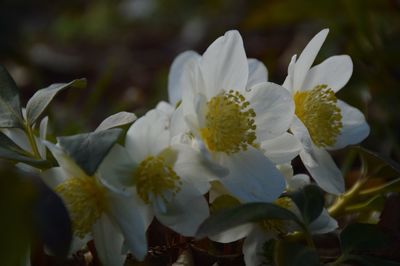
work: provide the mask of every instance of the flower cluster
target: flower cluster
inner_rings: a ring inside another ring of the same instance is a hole
[[[74,239],[70,250],[71,254],[82,248],[92,238],[100,259],[105,265],[123,265],[128,252],[138,260],[144,260],[148,251],[146,232],[154,219],[182,236],[193,237],[201,224],[210,216],[210,204],[224,197],[228,197],[237,204],[260,202],[275,203],[300,217],[299,209],[285,193],[298,190],[312,182],[328,193],[339,195],[345,191],[344,178],[328,152],[361,142],[369,133],[369,127],[360,111],[337,98],[335,93],[345,86],[352,74],[352,61],[348,55],[333,56],[313,67],[314,60],[328,33],[325,28],[311,40],[298,57],[294,55],[288,67],[287,77],[282,85],[268,81],[268,70],[261,61],[247,57],[239,31],[229,31],[212,43],[202,55],[192,51],[183,52],[174,61],[170,69],[168,85],[169,102],[161,102],[131,125],[122,139],[111,144],[93,171],[88,171],[81,165],[90,164],[90,155],[78,152],[91,142],[82,142],[75,155],[64,142],[71,139],[59,137],[56,144],[46,140],[47,117],[40,125],[40,136],[30,139],[20,129],[3,129],[3,133],[24,149],[36,153],[32,148],[39,150],[36,157],[46,159],[46,147],[57,162],[57,166],[40,171],[41,178],[62,198],[71,218]],[[282,234],[299,230],[290,221],[265,220],[234,227],[209,237],[214,241],[225,243],[245,238],[243,245],[244,258],[247,265],[259,265],[264,261],[263,252],[266,243]],[[337,229],[337,223],[324,209],[309,227],[310,233],[324,233]],[[294,174],[291,163],[298,155],[311,177],[304,173]],[[90,152],[101,153],[101,147]]]

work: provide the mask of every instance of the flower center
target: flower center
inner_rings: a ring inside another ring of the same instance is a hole
[[[97,181],[94,177],[87,177],[79,178],[73,177],[60,184],[55,188],[56,192],[60,194],[64,201],[69,212],[72,223],[72,227],[74,232],[78,237],[82,238],[91,231],[92,226],[100,217],[107,207],[106,195],[106,191]]]
[[[254,145],[254,141],[256,140],[256,135],[255,131],[256,127],[254,119],[256,114],[252,108],[249,108],[249,102],[245,100],[245,97],[237,91],[230,90],[229,92],[225,92],[210,99],[207,103],[207,109],[205,127],[200,130],[200,135],[205,142],[209,150],[217,152],[235,153],[241,150],[246,150],[248,145]]]
[[[279,219],[267,219],[260,222],[261,227],[265,230],[269,232],[274,231],[272,232],[279,233],[287,233],[284,231],[287,231],[286,228],[287,221]],[[293,204],[290,198],[288,197],[282,197],[277,199],[274,203],[279,206],[284,208],[289,209],[294,205],[291,204]]]
[[[139,164],[137,168],[134,173],[134,178],[136,185],[136,189],[138,194],[144,202],[148,204],[152,202],[155,197],[160,196],[166,203],[168,200],[166,192],[171,193],[174,195],[180,190],[180,184],[181,186],[180,178],[175,172],[170,165],[166,162],[164,157],[160,156],[149,156]]]
[[[342,117],[340,109],[336,106],[337,100],[333,90],[327,87],[327,85],[319,85],[308,91],[299,91],[294,94],[295,110],[296,115],[304,124],[308,130],[312,140],[316,146],[321,147],[331,146],[335,144],[337,137],[340,133],[342,127],[342,123],[341,121]]]

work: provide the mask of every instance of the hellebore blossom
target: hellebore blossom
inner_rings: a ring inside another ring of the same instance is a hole
[[[194,236],[199,224],[209,216],[208,204],[203,195],[208,192],[210,186],[207,176],[209,170],[200,163],[199,154],[188,145],[176,144],[170,145],[169,116],[158,110],[152,110],[136,121],[128,130],[124,147],[116,145],[105,159],[99,171],[109,188],[127,196],[126,201],[130,202],[138,216],[146,217],[146,226],[136,227],[132,224],[132,234],[140,239],[145,238],[147,228],[154,216],[164,225],[185,236]],[[148,250],[146,241],[134,243],[141,246],[140,250]],[[141,260],[145,257],[144,256],[136,256]],[[144,211],[145,215],[140,214]]]
[[[293,56],[288,68],[288,75],[283,86],[291,92],[295,105],[295,117],[289,130],[301,141],[303,148],[299,154],[305,166],[318,185],[329,193],[340,194],[345,190],[343,177],[327,150],[339,149],[351,144],[359,143],[369,135],[369,127],[364,116],[360,111],[337,99],[335,94],[346,84],[351,76],[353,67],[350,57],[346,55],[332,56],[318,65],[311,67],[328,33],[327,28],[318,33],[307,45],[299,57]]]
[[[187,128],[195,139],[205,159],[211,164],[218,165],[226,170],[227,174],[219,179],[229,191],[244,202],[253,201],[273,201],[283,192],[285,185],[284,178],[276,168],[274,164],[288,162],[299,153],[300,147],[296,139],[290,134],[286,132],[292,120],[294,113],[294,105],[290,94],[280,86],[267,81],[267,72],[265,66],[257,60],[247,59],[240,34],[236,31],[230,31],[212,43],[202,56],[192,51],[186,52],[177,57],[172,66],[169,78],[169,95],[171,104],[179,104],[177,111],[182,113],[181,123],[185,124],[176,128]]]

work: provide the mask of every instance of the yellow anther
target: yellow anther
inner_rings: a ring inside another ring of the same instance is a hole
[[[174,195],[180,190],[181,181],[179,176],[175,172],[170,164],[168,164],[163,156],[150,156],[141,162],[133,174],[136,185],[136,189],[138,194],[144,202],[148,204],[151,203],[154,197],[161,197],[165,201],[169,201],[165,196],[165,192],[173,193],[171,194]]]
[[[327,87],[327,85],[318,85],[311,90],[305,91],[299,91],[294,94],[295,110],[296,115],[305,125],[315,145],[321,147],[331,146],[335,144],[337,137],[340,133],[342,126],[342,117],[341,112],[337,104],[337,99],[333,90]]]
[[[230,154],[247,149],[248,145],[255,145],[256,135],[255,131],[256,129],[254,118],[256,114],[253,109],[249,108],[249,103],[242,94],[237,91],[229,90],[231,91],[222,93],[210,99],[207,103],[207,109],[205,127],[200,130],[200,133],[209,150],[217,152],[224,152]]]
[[[72,223],[74,234],[81,238],[91,231],[92,226],[101,216],[103,212],[107,209],[106,190],[98,182],[94,177],[72,177],[60,184],[55,188],[56,192],[60,194],[64,201],[69,212]]]

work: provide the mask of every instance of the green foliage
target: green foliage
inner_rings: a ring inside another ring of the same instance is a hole
[[[242,205],[218,212],[207,219],[201,224],[197,232],[196,237],[201,238],[217,234],[229,229],[243,224],[260,221],[265,219],[269,219],[292,220],[300,224],[301,223],[295,214],[288,210],[272,203],[248,203]]]
[[[110,116],[101,122],[101,124],[96,128],[95,132],[97,132],[113,128],[118,127],[129,125],[133,123],[137,118],[135,114],[127,112],[120,112],[118,113]]]
[[[70,157],[84,170],[87,175],[92,176],[96,171],[98,167],[104,158],[108,153],[114,144],[116,143],[122,132],[122,129],[115,128],[101,131],[75,135],[71,136],[57,138],[59,144]]]
[[[276,259],[277,265],[288,266],[315,266],[320,265],[319,258],[318,254],[315,249],[309,247],[304,245],[287,241],[279,241],[278,247],[279,251]]]
[[[11,128],[16,127],[23,128],[23,120],[19,95],[19,90],[15,82],[8,72],[4,67],[0,65],[0,128]]]
[[[313,222],[321,213],[323,209],[324,205],[324,195],[321,189],[315,185],[307,185],[301,189],[290,193],[289,196],[295,203],[299,209],[302,215],[304,223],[307,225]]]
[[[53,84],[43,89],[37,91],[30,99],[27,104],[26,109],[27,120],[29,125],[33,125],[44,111],[55,96],[61,91],[65,89],[74,87],[79,88],[86,88],[86,79],[78,79],[70,82],[66,83]]]

